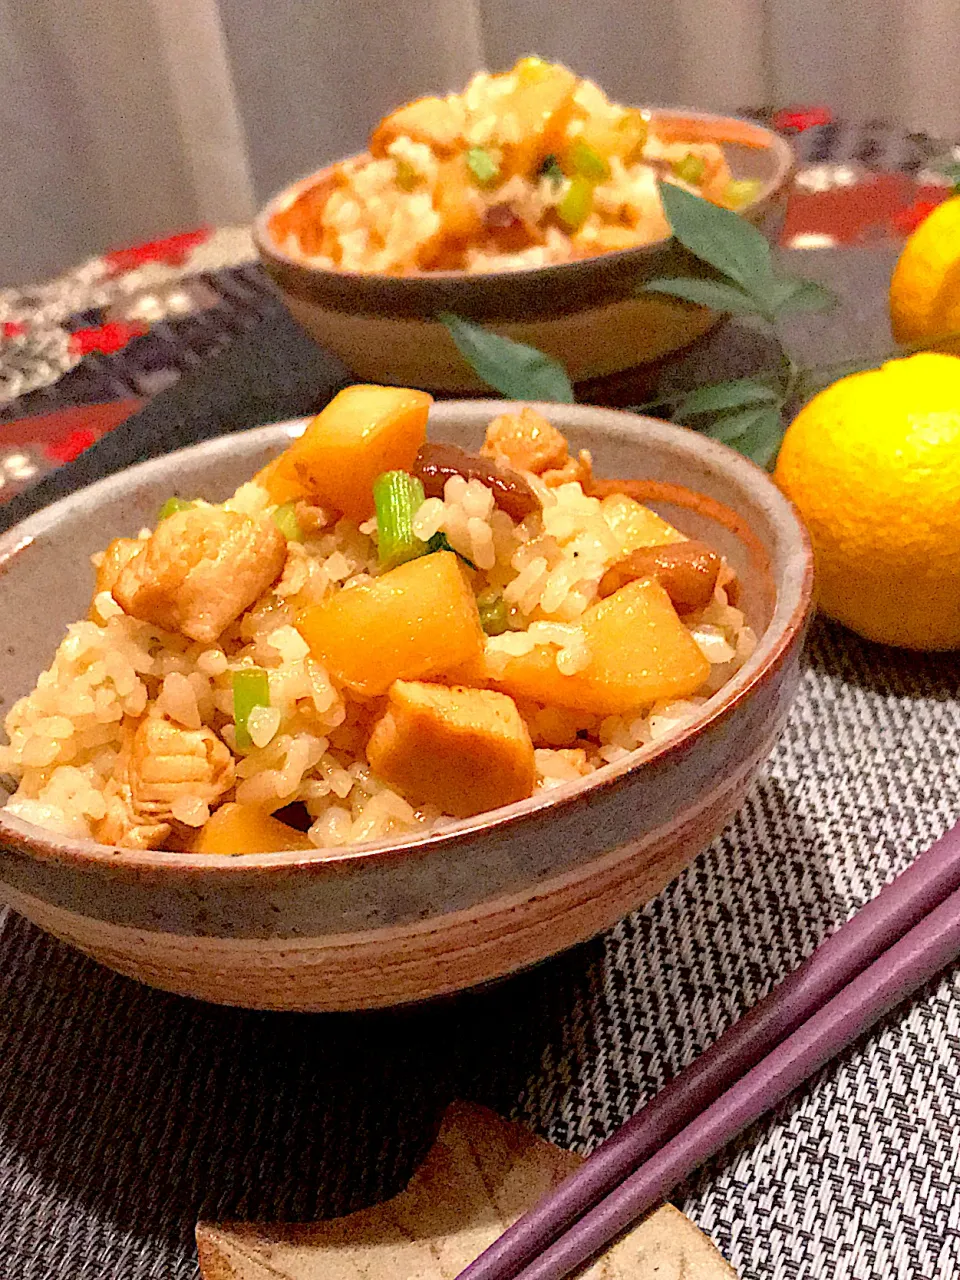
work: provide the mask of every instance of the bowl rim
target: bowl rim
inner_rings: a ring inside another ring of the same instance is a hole
[[[216,872],[234,876],[275,869],[307,874],[336,872],[370,859],[392,861],[451,849],[483,833],[494,833],[556,810],[587,802],[592,795],[618,789],[628,776],[644,765],[683,753],[701,732],[734,710],[774,673],[803,634],[813,611],[813,548],[799,513],[762,468],[724,444],[675,424],[625,411],[594,406],[461,398],[433,404],[430,421],[463,415],[480,417],[528,406],[547,415],[561,407],[573,426],[639,427],[646,435],[683,444],[687,451],[757,492],[776,520],[787,527],[799,565],[786,589],[779,588],[771,618],[752,656],[704,705],[701,715],[659,743],[648,744],[582,778],[469,818],[457,820],[431,831],[336,848],[245,854],[203,854],[130,849],[56,835],[0,809],[0,842],[47,863],[68,863],[83,870],[176,875],[183,880]],[[130,485],[173,460],[184,460],[202,453],[208,460],[234,451],[239,436],[253,445],[297,438],[310,418],[289,420],[215,438],[122,469],[47,506],[0,536],[0,576],[12,558],[79,510],[88,511],[122,479]]]
[[[291,254],[277,244],[269,233],[269,223],[273,216],[289,206],[304,192],[330,174],[340,164],[368,153],[358,152],[339,159],[293,181],[269,198],[251,223],[254,245],[265,260],[274,260],[288,274],[339,281],[358,289],[385,282],[404,282],[408,285],[433,283],[474,283],[478,289],[506,279],[533,287],[571,268],[588,269],[599,261],[609,265],[610,270],[662,252],[675,240],[672,232],[646,244],[596,254],[566,262],[496,271],[470,272],[463,270],[424,271],[416,274],[392,275],[382,272],[362,272],[317,266]],[[690,120],[709,125],[735,125],[756,137],[755,149],[771,151],[777,161],[775,171],[752,200],[739,213],[761,212],[790,179],[796,164],[796,157],[789,140],[769,127],[744,117],[677,107],[647,107],[640,108],[655,116]]]

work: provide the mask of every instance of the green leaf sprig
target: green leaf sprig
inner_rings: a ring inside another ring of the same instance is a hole
[[[719,278],[697,275],[656,278],[643,284],[642,291],[665,293],[696,304],[755,319],[773,334],[782,352],[780,368],[768,379],[738,379],[699,388],[676,399],[672,416],[741,451],[765,467],[774,460],[784,431],[783,414],[795,398],[804,396],[804,372],[788,354],[776,329],[779,319],[790,312],[820,310],[836,305],[834,295],[818,283],[779,272],[775,267],[769,243],[765,236],[743,216],[715,205],[670,182],[659,183],[661,202],[676,239],[697,259],[718,274]]]
[[[692,304],[751,319],[773,334],[782,353],[778,366],[759,378],[742,378],[704,386],[634,407],[668,409],[673,419],[732,446],[766,467],[774,461],[784,429],[784,412],[825,385],[826,370],[802,369],[786,350],[777,329],[778,321],[789,312],[822,310],[835,304],[835,295],[818,283],[778,271],[767,238],[742,215],[714,204],[671,182],[659,182],[660,199],[676,240],[697,260],[692,272],[653,279],[640,284],[637,291],[667,294]],[[533,347],[517,343],[449,312],[440,316],[461,354],[480,379],[510,399],[573,402],[574,396],[568,373],[558,361]],[[842,372],[871,367],[877,361],[847,362]]]
[[[501,336],[452,313],[441,313],[438,317],[447,329],[458,350],[480,379],[509,399],[574,403],[573,388],[566,370],[561,363],[537,349]]]

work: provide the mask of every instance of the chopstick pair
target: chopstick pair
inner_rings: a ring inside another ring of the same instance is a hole
[[[820,945],[818,949],[591,1155],[575,1173],[512,1226],[458,1276],[457,1280],[560,1280],[594,1257],[630,1224],[666,1198],[685,1178],[960,954],[960,825],[951,829]]]

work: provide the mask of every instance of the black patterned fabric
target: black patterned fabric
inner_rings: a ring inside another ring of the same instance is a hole
[[[184,1280],[197,1276],[192,1232],[198,1216],[303,1219],[347,1211],[398,1190],[426,1151],[446,1102],[461,1095],[520,1118],[562,1145],[588,1151],[960,815],[960,656],[909,656],[871,646],[826,623],[812,631],[805,677],[787,729],[738,816],[720,839],[659,897],[596,942],[489,989],[424,1008],[375,1015],[287,1016],[220,1009],[156,992],[109,973],[9,914],[0,925],[0,1280]],[[956,1189],[960,1132],[960,973],[954,971],[847,1054],[677,1194],[677,1202],[712,1235],[746,1280],[860,1280],[960,1276],[960,1196]],[[318,355],[278,310],[265,324],[12,505],[8,519],[134,460],[209,435],[307,411],[339,386],[345,373]],[[823,256],[817,274],[845,294],[842,312],[804,326],[804,340],[835,358],[883,339],[882,300],[890,255]],[[738,358],[728,330],[690,357],[713,373]]]

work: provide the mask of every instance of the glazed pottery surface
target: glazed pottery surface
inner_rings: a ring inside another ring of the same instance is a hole
[[[459,355],[444,327],[435,319],[441,312],[454,312],[516,340],[537,346],[562,361],[575,382],[614,374],[654,360],[690,343],[717,322],[718,314],[662,294],[638,292],[648,280],[702,269],[671,237],[638,247],[545,267],[477,274],[449,271],[403,276],[352,273],[313,266],[284,249],[285,227],[302,202],[315,203],[332,180],[330,167],[291,185],[271,200],[255,222],[254,235],[263,263],[276,282],[292,315],[317,341],[340,356],[359,379],[423,387],[444,392],[468,393],[486,390]],[[659,132],[670,139],[721,142],[735,178],[760,180],[759,193],[742,213],[772,237],[778,232],[794,163],[790,146],[782,137],[752,122],[704,113],[656,109],[653,114]]]
[[[275,1009],[324,1010],[376,1007],[432,997],[504,975],[593,936],[661,890],[725,825],[781,728],[796,686],[800,651],[811,601],[811,557],[805,533],[794,511],[763,471],[725,447],[683,428],[610,410],[564,405],[539,406],[577,448],[591,449],[597,475],[635,477],[649,482],[649,503],[689,535],[703,538],[728,557],[742,584],[741,604],[759,636],[757,651],[708,704],[695,724],[584,779],[421,837],[334,850],[226,857],[122,850],[57,837],[0,811],[0,896],[36,923],[125,974],[167,989],[223,1003]],[[0,622],[0,712],[31,687],[72,621],[85,615],[93,583],[88,557],[114,537],[154,524],[160,504],[173,493],[222,500],[302,430],[303,422],[276,425],[208,442],[115,475],[39,513],[0,539],[5,607]],[[475,449],[491,416],[508,406],[498,401],[450,401],[432,409],[430,435]]]

